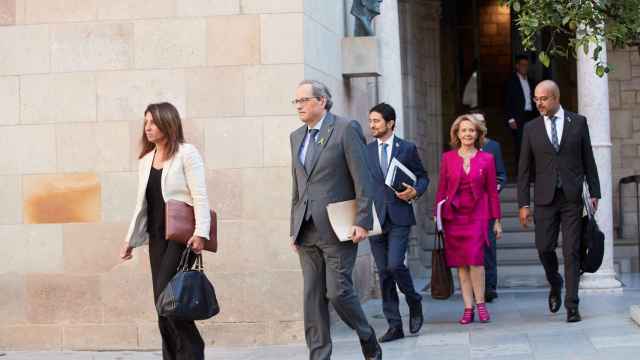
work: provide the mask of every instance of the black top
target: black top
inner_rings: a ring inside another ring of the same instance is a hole
[[[165,203],[163,198],[161,185],[162,169],[156,169],[151,167],[150,175],[148,181],[146,190],[147,212],[147,230],[151,238],[159,238],[164,239],[165,235]]]

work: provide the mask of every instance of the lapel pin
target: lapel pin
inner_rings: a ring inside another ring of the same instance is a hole
[[[325,139],[323,138],[321,138],[318,143],[321,145],[324,145]]]

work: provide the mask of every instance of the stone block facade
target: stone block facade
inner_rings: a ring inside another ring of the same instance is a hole
[[[440,44],[440,1],[406,1],[398,1],[400,20],[400,41],[402,53],[402,74],[404,105],[404,131],[407,139],[416,143],[423,163],[430,177],[431,182],[427,193],[416,202],[415,209],[417,224],[412,231],[409,253],[409,265],[414,274],[420,275],[424,274],[424,265],[431,262],[424,257],[424,249],[431,248],[433,240],[428,235],[433,226],[431,216],[439,168],[441,150],[443,146],[442,137],[442,92],[440,62],[441,57]]]
[[[223,312],[218,317],[199,323],[207,345],[277,344],[303,341],[302,310],[302,279],[298,259],[289,246],[289,208],[291,187],[289,133],[301,125],[290,102],[298,82],[306,77],[323,80],[334,90],[336,114],[355,115],[366,126],[366,111],[372,104],[370,81],[344,82],[340,73],[340,41],[347,33],[344,24],[348,12],[342,0],[63,0],[0,0],[0,105],[4,111],[0,121],[0,175],[0,242],[6,250],[0,256],[0,349],[15,350],[159,349],[160,340],[153,303],[147,247],[136,248],[133,261],[121,262],[117,256],[134,208],[137,182],[137,161],[146,105],[164,100],[173,103],[181,113],[187,141],[193,143],[204,156],[210,204],[219,214],[220,253],[204,255],[207,274],[216,287]],[[363,300],[373,294],[372,263],[366,244],[361,250],[354,276]]]
[[[607,59],[614,69],[609,75],[610,106],[611,112],[610,122],[611,126],[613,183],[614,189],[614,209],[615,223],[618,227],[623,216],[623,231],[617,237],[623,239],[636,239],[638,235],[637,230],[637,214],[634,184],[625,185],[620,189],[619,180],[624,177],[632,175],[640,175],[640,51],[636,48],[609,50]],[[619,208],[618,193],[622,190],[623,213],[620,213]]]

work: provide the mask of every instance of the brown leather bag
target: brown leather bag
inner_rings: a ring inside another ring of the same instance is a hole
[[[441,231],[436,231],[434,249],[432,250],[431,283],[430,282],[431,296],[434,299],[446,300],[453,294],[454,290],[453,279],[451,269],[446,264],[444,244],[444,236]]]
[[[168,240],[176,241],[185,245],[192,236],[195,230],[195,217],[193,207],[184,202],[169,199],[166,203],[165,210],[165,218],[166,233],[165,238]],[[214,210],[210,210],[211,220],[209,236],[209,240],[205,242],[205,250],[213,252],[217,252],[217,215]]]

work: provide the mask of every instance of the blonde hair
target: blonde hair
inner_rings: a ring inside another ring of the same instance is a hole
[[[458,136],[460,126],[463,121],[469,121],[475,128],[477,137],[474,143],[474,145],[477,149],[481,149],[486,142],[485,135],[486,137],[487,130],[486,126],[480,121],[472,114],[465,114],[458,117],[453,123],[450,130],[450,145],[452,148],[457,149],[461,147],[461,142]]]

